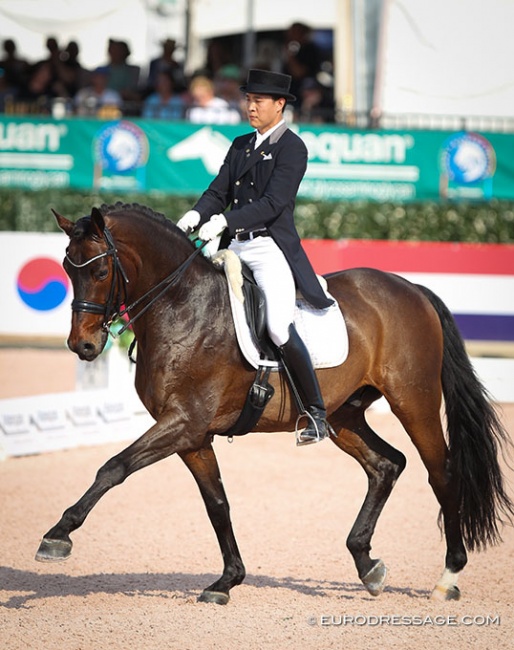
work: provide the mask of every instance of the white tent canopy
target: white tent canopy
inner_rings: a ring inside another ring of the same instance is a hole
[[[323,0],[319,2],[303,0],[250,0],[0,0],[0,39],[14,38],[20,55],[33,62],[46,56],[45,41],[48,36],[56,36],[62,46],[72,39],[79,43],[81,64],[90,68],[106,63],[108,38],[126,40],[132,52],[130,62],[144,67],[160,51],[160,40],[170,36],[185,46],[187,24],[190,63],[189,70],[204,62],[203,40],[217,36],[286,29],[292,22],[303,21],[314,28],[334,28],[336,91],[338,105],[353,110],[368,110],[370,102],[361,100],[363,88],[373,76],[375,61],[365,59],[364,53],[370,18],[377,19],[379,0]],[[382,17],[380,47],[377,61],[374,106],[378,113],[402,115],[406,114],[511,116],[514,103],[513,41],[510,32],[514,23],[514,0],[382,0],[385,10]]]
[[[250,29],[261,31],[286,29],[293,21],[303,21],[315,28],[330,28],[334,25],[336,0],[325,0],[317,4],[300,0],[282,0],[278,3],[274,0],[218,0],[88,0],[0,0],[0,35],[2,39],[13,38],[18,46],[19,54],[31,60],[37,60],[46,56],[45,41],[47,36],[56,36],[61,44],[73,39],[80,45],[81,60],[87,68],[105,63],[108,38],[114,38],[127,41],[132,51],[131,62],[142,65],[158,53],[160,40],[170,36],[183,45],[186,37],[186,11],[189,7],[191,18],[191,35],[199,41],[217,36],[239,33],[244,34]]]
[[[80,61],[89,69],[107,62],[107,41],[111,38],[127,41],[132,53],[130,62],[144,66],[160,50],[159,41],[169,36],[183,42],[185,0],[176,0],[173,4],[167,3],[169,11],[159,14],[150,10],[151,0],[20,0],[0,0],[0,32],[2,40],[12,38],[16,43],[19,55],[32,62],[47,56],[45,41],[48,36],[55,36],[62,46],[75,39],[80,46]]]
[[[250,26],[254,31],[267,31],[285,29],[294,22],[303,22],[314,28],[330,29],[334,27],[337,0],[323,0],[317,3],[304,0],[233,0],[222,2],[218,0],[194,0],[194,29],[198,38],[203,39],[227,34],[246,33]]]
[[[514,104],[514,42],[511,35],[514,22],[514,0],[413,0],[387,0],[383,23],[375,101],[375,107],[379,112],[394,115],[410,114],[505,117],[512,116]]]

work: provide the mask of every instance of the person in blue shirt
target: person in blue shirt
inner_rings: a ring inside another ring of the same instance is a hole
[[[156,91],[147,97],[144,102],[142,112],[142,117],[169,120],[179,120],[184,117],[185,107],[185,103],[181,95],[175,93],[174,83],[172,74],[168,71],[162,71],[158,73],[156,83]]]

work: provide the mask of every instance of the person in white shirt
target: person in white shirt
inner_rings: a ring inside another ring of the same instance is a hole
[[[238,124],[241,120],[241,115],[236,109],[232,108],[226,100],[216,96],[214,84],[210,79],[204,76],[197,76],[192,79],[189,86],[189,91],[191,98],[191,105],[186,112],[186,119],[191,122],[197,124]]]

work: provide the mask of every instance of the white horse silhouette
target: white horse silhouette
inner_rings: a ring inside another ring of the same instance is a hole
[[[168,149],[167,154],[168,158],[174,162],[195,159],[200,159],[209,173],[214,175],[219,171],[224,159],[230,145],[230,140],[210,127],[207,126],[200,129],[190,136]]]

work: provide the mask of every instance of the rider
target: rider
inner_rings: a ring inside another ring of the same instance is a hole
[[[199,228],[199,239],[210,242],[221,235],[221,246],[234,251],[251,270],[266,299],[267,311],[267,328],[271,339],[278,346],[285,364],[295,379],[309,415],[306,428],[298,435],[297,444],[304,445],[324,439],[329,433],[324,402],[309,353],[293,323],[297,287],[308,302],[317,309],[327,309],[332,303],[323,290],[302,246],[294,222],[294,210],[296,195],[307,166],[307,149],[302,140],[287,127],[283,115],[287,101],[296,99],[290,92],[291,76],[253,68],[248,74],[247,83],[241,89],[245,94],[249,123],[256,130],[234,140],[216,177],[194,206],[176,223],[184,232]]]

